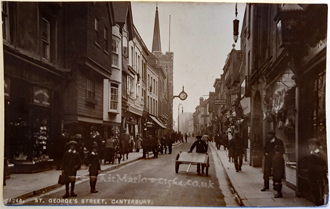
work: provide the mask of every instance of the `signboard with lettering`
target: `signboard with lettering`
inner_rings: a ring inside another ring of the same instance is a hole
[[[214,104],[217,105],[223,105],[227,104],[227,101],[224,99],[215,99],[215,100]]]
[[[42,106],[49,107],[50,105],[50,100],[49,91],[47,89],[40,87],[34,86],[33,89],[33,104],[39,105]]]

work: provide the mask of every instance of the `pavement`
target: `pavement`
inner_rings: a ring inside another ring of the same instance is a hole
[[[18,200],[19,199],[23,200],[34,196],[42,194],[54,189],[61,187],[62,185],[58,184],[58,178],[61,173],[61,170],[56,170],[55,169],[51,170],[29,174],[18,174],[14,173],[10,175],[10,178],[6,180],[6,186],[4,186],[2,192],[3,196],[3,200],[14,199]],[[101,164],[101,170],[106,171],[113,170],[138,160],[142,159],[142,148],[139,152],[133,152],[129,153],[128,160],[121,161],[119,165],[118,163],[112,164]],[[77,181],[84,179],[89,174],[87,165],[82,165],[81,169],[77,171]],[[173,147],[177,146],[182,143],[174,143]]]
[[[261,192],[262,187],[263,189],[263,176],[262,169],[253,167],[248,164],[248,162],[243,162],[242,171],[237,173],[233,163],[229,161],[226,152],[222,146],[220,150],[216,149],[214,142],[209,143],[213,153],[216,153],[220,159],[221,162],[234,189],[238,196],[241,206],[259,206],[266,207],[264,206],[278,207],[290,207],[315,206],[314,204],[307,200],[303,198],[299,198],[295,196],[295,191],[290,188],[286,186],[285,182],[282,182],[283,185],[282,190],[283,198],[274,198],[276,191],[272,189]],[[270,180],[270,187],[272,184],[272,180]]]
[[[76,197],[61,198],[65,191],[64,186],[43,194],[24,200],[23,205],[35,205],[39,206],[44,205],[97,205],[95,206],[104,205],[110,206],[114,205],[123,206],[140,206],[140,208],[146,208],[151,205],[150,209],[156,206],[172,206],[181,207],[185,206],[204,207],[210,206],[214,207],[235,206],[240,206],[236,203],[234,195],[226,190],[230,186],[224,175],[224,172],[218,157],[213,158],[215,153],[210,153],[209,164],[210,162],[209,172],[208,176],[196,173],[196,165],[181,164],[177,174],[175,170],[175,163],[177,154],[181,151],[185,152],[189,150],[192,144],[196,140],[189,138],[187,143],[183,143],[173,148],[172,154],[159,154],[158,158],[149,158],[136,161],[116,169],[99,173],[98,180],[96,187],[98,193],[94,194],[90,192],[89,178],[86,178],[76,183],[75,188]],[[216,168],[221,170],[222,178],[217,175]],[[18,204],[7,204],[10,205],[20,205]],[[223,182],[218,182],[219,178]]]

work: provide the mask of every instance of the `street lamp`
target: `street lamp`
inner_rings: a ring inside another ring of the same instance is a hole
[[[184,104],[180,103],[178,105],[178,134],[180,129],[179,128],[180,123],[179,118],[180,109],[179,109],[181,104],[182,108],[182,114],[183,112],[183,105]]]
[[[235,11],[235,20],[233,22],[233,32],[234,42],[236,43],[238,39],[239,31],[239,20],[237,18],[237,13],[238,15],[237,8],[237,4],[236,2]]]

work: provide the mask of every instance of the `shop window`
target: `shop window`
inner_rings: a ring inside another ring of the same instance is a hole
[[[3,40],[8,41],[10,41],[9,30],[9,11],[8,2],[2,2],[2,24],[3,36]]]
[[[326,74],[324,73],[318,76],[318,77],[314,82],[314,95],[315,101],[314,99],[313,120],[313,136],[318,139],[322,142],[322,146],[326,144],[326,125],[325,114],[326,116],[325,102]]]
[[[118,84],[111,84],[110,97],[110,110],[113,111],[118,111]]]
[[[48,19],[44,16],[43,18],[42,16],[41,24],[42,42],[42,55],[46,60],[50,60],[50,26],[50,20]]]

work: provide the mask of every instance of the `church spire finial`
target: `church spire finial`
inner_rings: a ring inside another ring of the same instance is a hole
[[[160,30],[159,20],[158,9],[158,2],[156,2],[156,11],[155,15],[154,32],[153,37],[152,52],[159,51],[161,51],[161,47]]]

